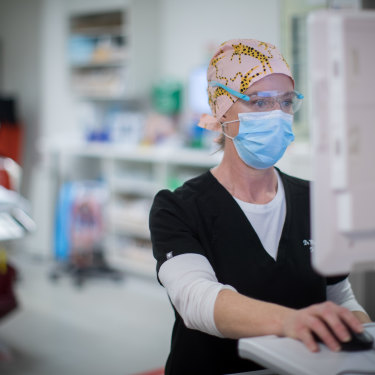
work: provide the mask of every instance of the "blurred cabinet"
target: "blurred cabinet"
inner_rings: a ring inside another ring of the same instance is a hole
[[[159,71],[159,42],[160,25],[159,16],[160,0],[129,0],[100,2],[100,6],[93,1],[81,1],[70,1],[67,7],[67,35],[68,65],[72,91],[77,97],[98,100],[125,100],[144,99],[149,95],[152,83]]]
[[[60,139],[60,143],[50,144],[47,151],[54,161],[53,168],[56,174],[56,180],[60,184],[65,181],[79,179],[91,179],[98,178],[103,180],[107,183],[110,197],[106,212],[106,227],[105,255],[111,265],[133,273],[155,277],[155,262],[152,253],[148,223],[149,213],[154,195],[161,189],[168,188],[172,190],[188,179],[206,171],[213,166],[219,163],[221,157],[220,153],[213,154],[206,150],[200,150],[177,148],[147,147],[125,147],[118,145],[99,143],[67,142]]]
[[[70,84],[69,88],[71,107],[71,118],[74,123],[74,128],[83,133],[86,139],[92,141],[118,141],[117,137],[122,137],[123,129],[129,126],[136,128],[141,127],[143,123],[141,116],[148,107],[152,84],[156,78],[159,70],[157,45],[159,41],[159,20],[157,16],[159,8],[159,0],[126,0],[114,2],[110,1],[100,6],[95,6],[90,2],[79,1],[80,7],[71,1],[67,13],[67,68]]]
[[[125,8],[120,10],[71,15],[69,19],[69,30],[68,51],[70,72],[72,89],[75,94],[81,97],[93,98],[116,99],[124,96],[126,89],[126,60],[129,55],[129,45],[128,10]]]

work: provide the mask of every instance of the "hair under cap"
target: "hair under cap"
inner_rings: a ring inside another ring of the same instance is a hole
[[[215,81],[232,89],[243,94],[254,83],[268,75],[275,73],[281,73],[288,76],[294,81],[288,65],[281,53],[274,45],[253,39],[235,39],[224,42],[220,46],[210,61],[207,73],[209,103],[212,113],[215,118],[209,115],[203,115],[199,124],[202,127],[213,130],[220,130],[219,125],[219,120],[238,99],[222,87],[210,86],[210,82]]]

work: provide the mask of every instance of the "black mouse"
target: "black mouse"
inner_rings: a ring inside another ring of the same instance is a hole
[[[336,339],[340,344],[342,351],[360,351],[373,349],[374,339],[370,333],[365,330],[360,333],[354,332],[351,328],[347,326],[347,328],[352,338],[347,342],[343,342],[340,340],[331,332]],[[314,337],[317,342],[322,342],[322,340],[314,333]]]

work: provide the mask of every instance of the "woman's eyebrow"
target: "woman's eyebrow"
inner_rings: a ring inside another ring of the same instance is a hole
[[[277,93],[277,96],[284,95],[282,96],[289,95],[290,95],[294,93],[293,90],[287,91],[269,90],[266,90],[262,91],[256,91],[245,94],[250,97],[250,96],[257,95],[266,97],[269,96],[276,96],[274,95],[266,95],[269,94]],[[267,94],[265,95],[258,95],[260,94]]]

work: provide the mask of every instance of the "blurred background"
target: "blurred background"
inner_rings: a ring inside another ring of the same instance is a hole
[[[209,60],[220,43],[233,38],[254,38],[278,45],[290,65],[299,91],[308,95],[306,18],[310,11],[321,8],[373,8],[373,1],[359,0],[231,0],[0,0],[0,186],[0,207],[5,207],[0,218],[0,282],[0,372],[6,374],[92,374],[161,374],[169,350],[173,313],[164,290],[157,282],[148,229],[148,214],[154,194],[162,188],[174,189],[184,181],[217,164],[222,156],[212,140],[217,136],[197,127],[200,114],[210,112],[207,102],[205,76]],[[295,119],[296,140],[278,166],[286,172],[307,179],[311,178],[309,147],[309,101],[305,100],[303,108]],[[369,292],[375,281],[373,272],[351,276],[357,298],[374,318],[375,308]]]

